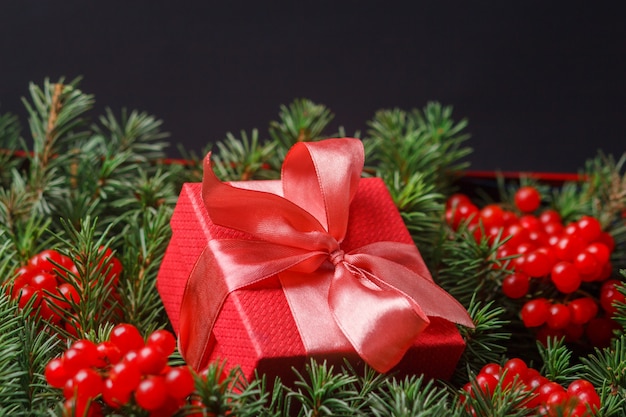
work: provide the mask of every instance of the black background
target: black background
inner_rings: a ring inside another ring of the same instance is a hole
[[[96,112],[107,106],[117,111],[124,107],[146,111],[164,120],[164,129],[172,133],[171,155],[177,157],[176,142],[198,151],[210,142],[223,139],[226,133],[259,128],[264,135],[269,121],[277,118],[280,105],[302,97],[327,105],[336,115],[334,126],[343,125],[348,133],[366,130],[366,123],[377,109],[399,107],[408,110],[435,101],[454,106],[455,119],[468,118],[473,169],[566,172],[576,171],[600,149],[618,157],[624,152],[626,104],[626,28],[617,2],[578,6],[570,2],[444,2],[344,1],[290,2],[132,1],[25,0],[4,2],[0,9],[0,112],[12,111],[26,118],[20,99],[28,93],[28,82],[82,76],[81,88],[96,95]]]

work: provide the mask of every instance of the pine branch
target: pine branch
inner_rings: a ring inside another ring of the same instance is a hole
[[[214,169],[219,177],[225,181],[244,181],[254,179],[276,179],[280,177],[280,165],[276,166],[271,166],[269,162],[273,161],[278,143],[274,142],[260,141],[259,138],[258,130],[254,129],[249,137],[244,130],[240,134],[240,138],[236,138],[233,134],[228,133],[226,139],[215,144],[217,151],[213,156]]]
[[[76,88],[77,80],[67,85],[61,80],[55,84],[51,84],[49,80],[45,80],[43,89],[31,83],[30,88],[32,103],[23,100],[29,114],[29,123],[33,141],[33,152],[29,159],[28,187],[38,197],[33,207],[34,212],[45,214],[51,213],[55,204],[65,196],[63,186],[67,181],[65,177],[58,172],[66,163],[70,156],[66,148],[74,141],[79,141],[87,135],[86,131],[80,130],[85,123],[81,116],[90,109],[93,103],[93,98],[83,93]]]
[[[437,190],[445,195],[449,194],[454,180],[460,171],[469,165],[461,160],[471,153],[471,149],[463,145],[469,136],[461,133],[468,123],[464,120],[456,124],[452,119],[452,107],[443,107],[437,103],[430,103],[421,111],[416,109],[409,113],[399,109],[378,111],[368,124],[369,128],[366,140],[374,143],[373,161],[382,173],[398,171],[402,180],[407,182],[411,175],[420,172],[425,176],[427,182],[435,185]]]
[[[372,415],[376,417],[431,416],[447,416],[454,417],[461,416],[461,408],[455,408],[448,392],[435,384],[434,380],[427,380],[422,376],[415,375],[399,381],[395,379],[385,379],[382,389],[372,394],[368,400],[370,411],[367,415]]]
[[[323,105],[313,103],[312,101],[304,99],[294,100],[289,106],[280,106],[279,120],[270,122],[269,129],[270,137],[281,146],[283,153],[298,142],[311,141],[319,140],[323,138],[323,133],[334,117],[330,110]]]
[[[42,323],[29,317],[30,308],[19,312],[16,301],[10,299],[3,291],[0,295],[0,347],[3,353],[0,358],[0,413],[5,412],[11,415],[44,415],[56,400],[53,390],[47,384],[43,378],[43,370],[47,362],[57,353],[60,340],[51,336]]]
[[[156,288],[156,281],[157,273],[171,235],[171,231],[169,227],[169,220],[172,210],[165,206],[161,206],[158,210],[147,210],[143,212],[138,212],[128,219],[128,225],[123,233],[124,239],[122,263],[124,267],[124,273],[119,285],[121,300],[123,307],[123,320],[135,325],[143,332],[147,334],[157,328],[166,326],[167,320],[164,316],[164,308]]]
[[[357,381],[355,376],[336,372],[332,366],[327,366],[326,362],[319,364],[312,360],[306,365],[304,374],[295,369],[293,371],[296,375],[295,388],[287,393],[294,403],[301,406],[296,415],[313,417],[322,416],[342,416],[355,415],[359,410],[354,410],[351,406],[358,397],[358,392],[352,388]]]
[[[12,172],[17,169],[22,165],[23,159],[19,158],[15,153],[17,151],[20,138],[20,133],[21,127],[17,116],[8,113],[0,115],[0,187],[8,187],[12,179]]]
[[[494,305],[494,300],[486,303],[473,298],[469,304],[468,311],[475,325],[474,329],[459,326],[459,330],[466,343],[466,347],[458,364],[453,380],[460,384],[467,379],[467,369],[474,373],[478,373],[483,366],[488,363],[498,363],[507,350],[506,344],[511,338],[511,333],[506,330],[508,322],[504,317],[506,311],[501,307]]]
[[[543,361],[543,365],[541,371],[543,375],[552,381],[557,382],[565,386],[578,378],[583,366],[577,364],[572,364],[572,351],[565,346],[563,339],[552,338],[548,338],[546,346],[541,343],[537,342],[537,347]]]

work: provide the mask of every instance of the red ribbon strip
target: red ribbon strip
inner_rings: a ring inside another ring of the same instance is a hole
[[[189,278],[181,306],[179,348],[187,363],[199,370],[207,365],[209,354],[209,337],[220,310],[229,293],[249,286],[278,274],[307,351],[323,350],[324,344],[341,345],[346,340],[363,360],[379,372],[386,372],[399,362],[421,332],[429,323],[428,315],[439,317],[473,328],[471,319],[461,304],[434,283],[415,245],[387,241],[373,243],[346,253],[340,248],[347,231],[349,206],[358,186],[364,160],[361,140],[344,138],[296,144],[285,158],[282,175],[283,197],[271,193],[237,188],[221,182],[211,169],[210,154],[204,160],[203,199],[212,223],[248,234],[250,239],[212,239],[198,260]],[[324,324],[319,315],[311,315],[312,310],[331,318],[331,324]],[[326,303],[312,305],[311,300],[326,300]]]

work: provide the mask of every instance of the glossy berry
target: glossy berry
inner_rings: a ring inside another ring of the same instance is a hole
[[[165,402],[167,395],[167,389],[165,381],[162,376],[149,376],[142,380],[135,391],[135,399],[138,405],[139,405],[146,410],[150,411],[159,409]]]
[[[539,192],[535,187],[529,186],[525,186],[518,189],[515,194],[514,197],[515,204],[520,211],[527,213],[532,212],[538,209],[541,201],[541,196]]]
[[[50,361],[46,366],[44,371],[44,375],[48,384],[56,388],[62,388],[65,384],[67,380],[71,377],[68,373],[63,364],[62,358],[57,358]]]
[[[584,297],[582,298],[574,299],[568,304],[568,308],[570,311],[570,319],[571,323],[578,325],[582,325],[587,323],[598,314],[598,306],[596,302],[593,298],[589,297]]]
[[[524,297],[528,292],[530,284],[530,277],[524,273],[520,272],[515,272],[505,277],[502,283],[502,289],[504,294],[509,298],[516,299]]]
[[[580,286],[582,279],[578,271],[572,263],[563,261],[554,265],[551,272],[551,280],[559,291],[565,294],[571,293],[577,290]]]
[[[599,221],[595,218],[590,216],[584,216],[576,222],[577,227],[579,236],[583,239],[588,242],[592,242],[598,240],[602,231],[601,226]]]
[[[548,327],[552,329],[563,329],[567,327],[570,322],[570,318],[571,314],[567,306],[559,303],[549,306],[549,314],[546,320]]]
[[[153,346],[158,350],[164,355],[167,356],[171,355],[174,351],[176,347],[176,340],[173,335],[169,331],[163,330],[157,330],[149,335],[146,343],[151,346]]]
[[[612,316],[616,313],[617,309],[614,303],[626,303],[626,298],[617,288],[622,286],[621,281],[615,280],[609,280],[604,282],[600,290],[600,303],[602,307],[607,313],[607,315]]]
[[[135,326],[126,323],[122,323],[113,328],[110,335],[109,340],[118,347],[120,351],[123,355],[130,351],[137,350],[144,346],[144,340],[139,331]]]
[[[542,298],[539,298],[528,301],[522,308],[521,313],[521,317],[523,322],[526,327],[536,327],[540,326],[545,323],[549,315],[549,311],[550,303],[546,299]]]
[[[165,381],[169,395],[175,398],[180,399],[188,397],[195,389],[195,381],[191,370],[186,366],[181,366],[179,367],[175,367],[170,369],[165,376]]]

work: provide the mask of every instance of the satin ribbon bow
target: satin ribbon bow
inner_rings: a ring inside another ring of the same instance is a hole
[[[344,138],[297,144],[291,149],[284,161],[282,173],[283,197],[271,193],[237,188],[219,181],[213,172],[208,154],[204,162],[203,199],[212,223],[248,234],[250,239],[212,239],[204,250],[190,275],[181,306],[179,346],[186,362],[198,369],[207,365],[209,336],[220,310],[229,293],[249,286],[278,274],[288,302],[293,313],[308,353],[327,343],[342,345],[344,340],[365,361],[377,371],[386,372],[399,362],[418,336],[429,323],[429,316],[440,317],[473,328],[471,319],[461,304],[434,283],[415,245],[388,241],[372,243],[346,253],[340,248],[347,231],[350,203],[357,190],[364,161],[363,147],[360,140]],[[318,316],[310,317],[311,308],[324,310],[332,323],[321,323]]]

